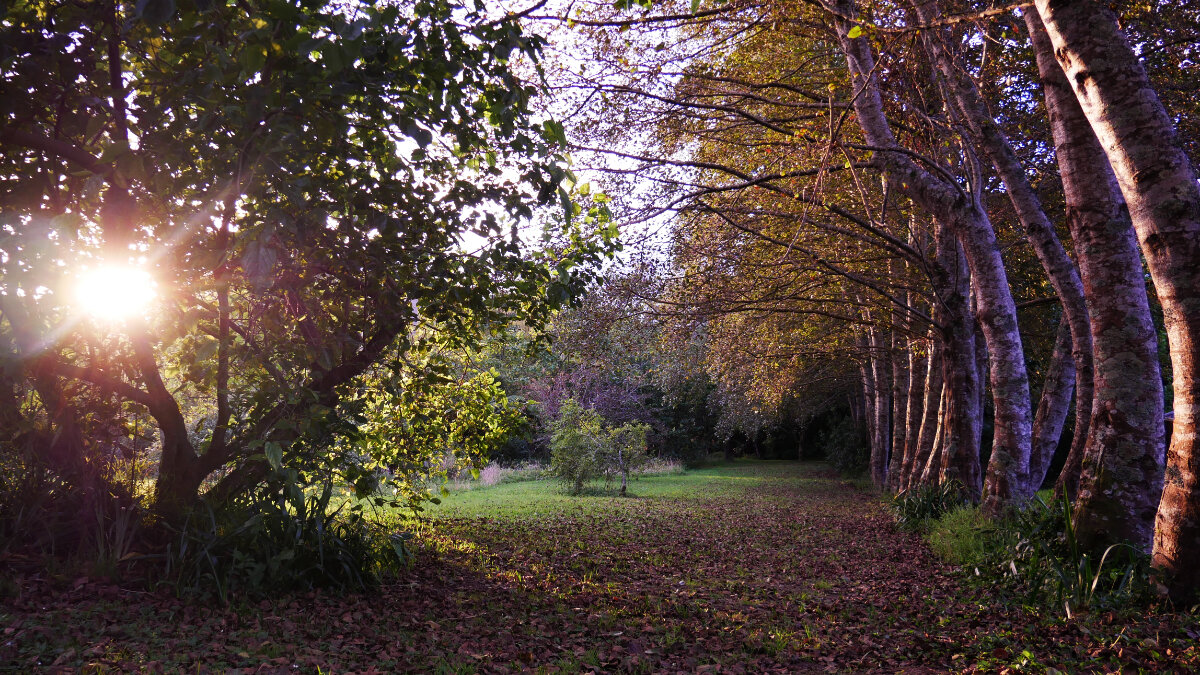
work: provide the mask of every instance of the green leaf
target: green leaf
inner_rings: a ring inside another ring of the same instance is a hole
[[[691,5],[691,13],[695,14],[698,10],[700,5],[700,0],[692,0]]]
[[[847,36],[852,39],[862,36],[863,32],[862,28],[858,25],[854,26],[848,31]]]
[[[279,471],[282,467],[282,460],[283,450],[281,445],[278,442],[270,441],[265,444],[264,453],[269,464],[274,470]]]
[[[552,120],[548,120],[543,123],[543,127],[547,140],[555,142],[563,147],[568,143],[563,125],[559,122]]]

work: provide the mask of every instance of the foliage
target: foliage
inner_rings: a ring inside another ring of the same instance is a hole
[[[602,418],[593,410],[585,409],[572,399],[568,399],[561,407],[558,419],[554,423],[551,444],[551,468],[557,477],[566,484],[572,493],[580,493],[585,483],[604,475],[607,465],[606,432]]]
[[[898,522],[902,528],[912,531],[926,531],[933,522],[966,503],[965,491],[961,483],[953,480],[935,485],[921,485],[909,490],[900,492],[893,497],[892,504]]]
[[[235,508],[212,509],[206,505],[192,512],[180,527],[174,530],[165,558],[164,579],[182,593],[214,596],[224,603],[241,596],[261,597],[271,592],[329,587],[347,590],[363,590],[377,585],[387,574],[399,571],[411,560],[406,534],[394,532],[367,514],[361,504],[348,507],[349,501],[335,507],[332,481],[307,493],[279,480],[238,501]]]
[[[432,496],[431,488],[439,486],[464,469],[474,475],[486,465],[492,450],[500,445],[525,423],[518,403],[513,401],[501,387],[493,371],[465,372],[453,378],[434,382],[417,382],[424,368],[414,371],[397,362],[393,369],[383,372],[362,391],[360,398],[348,404],[358,410],[360,423],[350,431],[346,456],[354,459],[353,471],[345,477],[361,499],[377,493],[376,479],[381,479],[393,496],[409,506],[417,507]]]
[[[1112,545],[1103,550],[1089,551],[1081,548],[1074,529],[1070,503],[1062,498],[1048,505],[1038,497],[1025,509],[995,520],[984,517],[976,506],[964,506],[950,511],[928,526],[928,538],[934,551],[950,561],[968,568],[985,584],[1002,587],[1027,603],[1071,616],[1083,612],[1130,606],[1143,606],[1152,600],[1149,560],[1126,544]]]
[[[58,556],[72,558],[92,566],[92,572],[104,576],[116,576],[118,563],[132,551],[145,515],[141,502],[133,493],[128,484],[113,482],[109,491],[87,490],[62,479],[57,473],[30,458],[0,455],[0,557]]]
[[[509,438],[497,457],[509,462],[548,458],[552,426],[564,401],[570,398],[595,411],[612,424],[639,422],[648,425],[647,442],[654,454],[692,460],[707,454],[714,443],[712,415],[709,410],[711,382],[696,355],[698,344],[678,345],[665,331],[653,308],[638,296],[656,281],[645,274],[623,268],[606,270],[605,278],[575,306],[557,313],[544,333],[520,325],[485,343],[480,362],[496,371],[506,390],[527,400],[528,427]]]
[[[596,411],[584,408],[571,398],[562,404],[559,417],[553,424],[551,469],[558,478],[565,483],[572,494],[579,494],[587,482],[599,478],[610,480],[617,475],[621,477],[623,495],[627,478],[647,460],[646,443],[647,425],[631,422],[611,427]]]
[[[443,0],[347,5],[323,0],[252,0],[243,3],[9,4],[0,31],[0,69],[5,73],[0,118],[0,454],[39,453],[62,479],[86,490],[106,490],[100,466],[121,453],[154,459],[156,510],[178,519],[203,489],[215,507],[253,491],[284,463],[297,468],[305,485],[347,469],[348,444],[380,362],[404,358],[427,369],[403,374],[411,406],[445,403],[434,352],[461,348],[517,317],[536,328],[591,283],[599,260],[617,246],[602,199],[570,200],[562,125],[534,116],[528,103],[537,90],[516,73],[536,63],[543,40],[524,33],[515,18],[495,18],[482,7]],[[71,293],[86,272],[114,266],[145,271],[159,291],[155,307],[125,320],[90,316]],[[554,249],[534,250],[517,236],[518,226],[558,203],[568,216],[549,228]],[[130,427],[158,431],[154,448]]]

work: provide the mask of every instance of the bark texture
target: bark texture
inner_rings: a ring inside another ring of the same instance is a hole
[[[977,357],[976,320],[970,304],[970,279],[962,248],[945,227],[939,234],[939,269],[946,273],[943,279],[937,281],[946,317],[942,324],[944,383],[946,399],[940,450],[935,467],[939,483],[955,480],[961,483],[972,501],[978,502],[982,496],[980,454],[983,414],[981,402],[983,385]]]
[[[905,478],[903,488],[908,489],[924,478],[924,470],[934,449],[934,443],[940,421],[943,381],[942,343],[931,330],[930,337],[927,341],[929,352],[926,362],[926,373],[924,379],[924,397],[923,408],[916,445],[916,454],[909,473]]]
[[[891,372],[892,386],[891,392],[892,404],[892,433],[886,485],[890,492],[899,490],[898,480],[902,470],[908,430],[907,421],[907,407],[911,377],[909,341],[902,330],[903,318],[894,310],[892,328]]]
[[[1079,399],[1090,406],[1093,382],[1092,339],[1083,283],[1075,264],[1068,255],[1013,147],[984,100],[975,82],[964,67],[950,28],[925,32],[925,42],[950,94],[952,105],[971,141],[989,161],[1004,184],[1010,202],[1025,232],[1025,236],[1058,296],[1069,331],[1069,355],[1056,351],[1054,364],[1049,370],[1033,425],[1030,474],[1025,490],[1036,490],[1044,480],[1050,461],[1044,456],[1048,445],[1052,456],[1069,411],[1074,390],[1079,389]],[[941,17],[936,1],[928,0],[917,5],[917,16],[926,24]],[[1077,426],[1077,435],[1082,440],[1087,429]]]
[[[1139,61],[1111,11],[1093,1],[1038,1],[1036,5],[1058,62],[1106,156],[1123,195],[1160,299],[1171,348],[1175,393],[1175,425],[1154,537],[1154,565],[1169,575],[1171,591],[1178,598],[1193,597],[1200,586],[1200,458],[1195,425],[1200,392],[1200,190],[1193,167],[1178,142],[1172,122],[1154,92]],[[1161,418],[1148,430],[1155,402],[1140,393],[1106,407],[1094,407],[1093,428],[1100,454],[1085,453],[1079,500],[1087,532],[1094,537],[1122,537],[1137,542],[1147,528],[1142,524],[1151,513],[1160,458],[1144,442],[1128,446],[1128,439],[1161,433]],[[1119,363],[1129,356],[1117,353],[1112,383],[1097,375],[1097,386],[1141,392],[1136,378],[1148,379],[1138,362]],[[1124,325],[1103,327],[1129,332],[1132,340],[1140,329],[1126,317]],[[1080,186],[1092,185],[1102,177],[1086,173],[1078,177]],[[1097,368],[1104,360],[1097,344]],[[1123,307],[1113,307],[1118,318]]]
[[[1030,468],[1030,483],[1037,490],[1044,481],[1055,452],[1059,444],[1074,390],[1075,366],[1071,353],[1072,345],[1071,328],[1064,320],[1059,329],[1034,421]]]

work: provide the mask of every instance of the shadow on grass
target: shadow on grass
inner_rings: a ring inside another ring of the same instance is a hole
[[[589,498],[610,498],[633,499],[645,499],[646,497],[635,494],[631,492],[621,495],[618,487],[602,485],[588,485],[577,491],[573,490],[569,487],[564,488],[560,488],[561,494],[572,497]]]

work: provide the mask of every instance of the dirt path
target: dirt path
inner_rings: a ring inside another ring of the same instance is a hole
[[[594,500],[574,514],[538,519],[457,518],[440,522],[423,537],[425,549],[412,573],[373,594],[349,597],[318,593],[227,609],[198,608],[165,596],[139,594],[92,584],[46,592],[44,599],[25,594],[14,609],[6,611],[0,665],[15,671],[46,669],[57,659],[61,667],[121,670],[185,669],[218,672],[416,672],[910,672],[1044,672],[1048,665],[1064,670],[1117,671],[1123,663],[1185,671],[1198,659],[1195,646],[1185,650],[1190,626],[1145,624],[1122,641],[1121,627],[1094,616],[1088,625],[1042,621],[1020,609],[1006,609],[965,588],[946,566],[936,563],[917,537],[897,531],[880,501],[823,471],[794,463],[741,466],[679,498]]]

